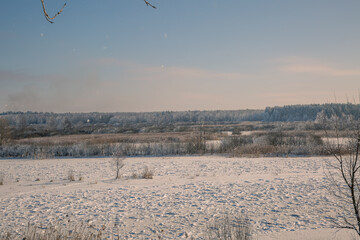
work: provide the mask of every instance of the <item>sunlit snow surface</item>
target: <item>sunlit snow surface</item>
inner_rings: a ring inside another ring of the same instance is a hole
[[[99,228],[105,224],[107,233],[119,235],[123,238],[138,239],[157,238],[160,234],[163,239],[176,239],[187,236],[197,239],[201,237],[208,222],[225,212],[232,214],[244,214],[250,219],[254,235],[259,239],[272,237],[279,238],[279,233],[305,236],[303,230],[308,234],[318,234],[325,230],[325,235],[330,232],[331,225],[327,218],[337,210],[333,199],[327,189],[330,185],[324,174],[324,158],[229,158],[220,156],[171,157],[126,158],[125,167],[121,169],[122,179],[114,180],[115,172],[111,158],[30,160],[0,160],[0,169],[5,175],[4,185],[0,186],[0,232],[22,232],[29,222],[45,226],[57,222],[64,224],[68,221],[88,224]],[[140,173],[146,165],[155,172],[154,179],[132,179],[133,173]],[[76,181],[71,182],[67,179],[69,169],[74,170]]]

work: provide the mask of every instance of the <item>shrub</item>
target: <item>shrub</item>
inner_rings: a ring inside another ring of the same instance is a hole
[[[141,177],[144,179],[152,179],[154,174],[154,171],[150,170],[149,169],[147,166],[145,166],[143,172],[141,173]]]
[[[138,174],[134,172],[132,174],[132,178],[135,179],[139,178],[138,177]]]
[[[252,144],[247,145],[241,146],[235,149],[231,152],[232,156],[237,157],[257,157],[268,156],[277,152],[277,147],[268,145]]]
[[[235,149],[239,147],[253,143],[252,137],[250,136],[228,136],[223,139],[220,146],[220,152],[230,152]]]
[[[70,169],[68,171],[68,178],[66,178],[70,181],[75,181],[75,175],[74,170]]]
[[[243,217],[233,216],[227,214],[211,221],[207,226],[205,233],[205,239],[212,240],[251,240],[251,227],[248,219]]]
[[[3,172],[0,172],[0,185],[4,185],[4,179],[5,177]]]
[[[152,179],[154,175],[154,171],[149,169],[147,166],[145,166],[142,172],[139,174],[135,172],[132,173],[132,178],[135,179]]]
[[[33,154],[32,158],[37,160],[41,160],[53,158],[55,157],[50,153],[43,149],[39,149],[41,150],[36,150]]]
[[[45,227],[43,226],[39,227],[29,223],[24,233],[17,237],[10,233],[0,234],[0,239],[4,239],[8,240],[13,239],[39,240],[65,240],[69,239],[80,240],[99,240],[104,238],[103,233],[105,229],[105,226],[103,226],[99,229],[95,229],[91,226],[84,224],[70,224],[70,226],[65,226],[59,223]]]

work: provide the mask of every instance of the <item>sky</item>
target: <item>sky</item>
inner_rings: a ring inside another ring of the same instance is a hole
[[[50,24],[43,15],[41,1],[15,0],[2,2],[0,10],[0,111],[81,112],[119,112],[262,109],[268,106],[279,106],[297,104],[318,104],[334,102],[359,102],[360,74],[360,1],[356,0],[183,0],[149,0],[157,9],[146,6],[143,0],[45,0],[49,15],[54,15],[66,1],[65,10]]]

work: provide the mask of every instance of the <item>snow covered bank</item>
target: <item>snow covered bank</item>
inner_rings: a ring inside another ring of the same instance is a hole
[[[227,158],[219,156],[203,156],[197,157],[129,158],[125,160],[125,167],[121,169],[122,179],[115,180],[115,170],[112,166],[111,159],[62,159],[40,160],[0,160],[0,169],[5,175],[4,185],[0,186],[0,231],[22,231],[28,222],[45,225],[57,222],[75,221],[93,225],[95,227],[107,226],[106,231],[124,238],[137,239],[155,238],[159,235],[165,239],[177,239],[186,236],[200,238],[209,220],[217,217],[226,212],[246,215],[250,219],[256,239],[285,239],[301,239],[294,237],[310,234],[308,239],[326,239],[329,234],[336,237],[327,218],[336,208],[327,190],[329,184],[323,173],[323,158]],[[131,175],[142,171],[145,165],[155,172],[154,179],[133,179]],[[67,181],[69,168],[74,171],[75,181]],[[340,240],[345,236],[340,232]]]

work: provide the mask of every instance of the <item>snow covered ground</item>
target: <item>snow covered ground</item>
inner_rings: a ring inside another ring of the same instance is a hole
[[[115,171],[110,158],[30,160],[0,160],[0,169],[5,175],[4,185],[0,186],[0,232],[23,231],[29,222],[45,226],[57,222],[63,224],[70,222],[84,223],[100,228],[105,225],[105,231],[120,235],[122,239],[155,239],[160,236],[164,239],[175,239],[188,237],[201,238],[208,222],[224,213],[246,215],[250,219],[255,239],[351,239],[350,232],[342,231],[335,233],[326,217],[336,209],[327,188],[329,184],[325,177],[323,168],[324,158],[228,158],[221,156],[190,156],[178,157],[127,158],[122,172],[122,179],[114,180]],[[141,172],[146,165],[155,172],[154,179],[133,179],[132,174]],[[73,170],[76,180],[71,182],[67,179],[69,170]]]

